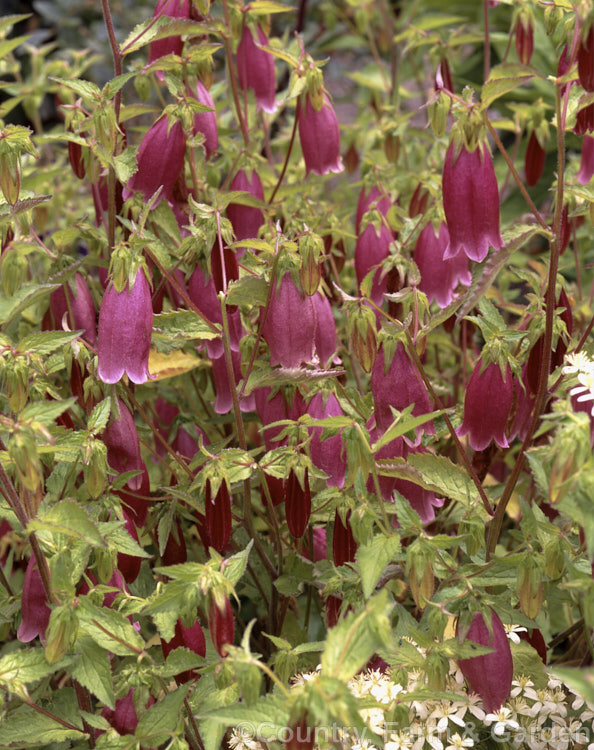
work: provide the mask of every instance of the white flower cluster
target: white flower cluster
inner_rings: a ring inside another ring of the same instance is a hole
[[[583,351],[577,353],[567,355],[566,359],[569,364],[563,368],[563,373],[568,375],[572,374],[576,375],[580,385],[574,387],[568,392],[573,396],[578,396],[578,402],[594,401],[594,363]],[[592,416],[594,416],[594,404],[591,411]]]
[[[315,734],[308,735],[303,747],[341,747],[345,750],[376,750],[373,740],[373,734],[383,737],[385,750],[455,750],[486,747],[488,741],[516,750],[594,750],[594,707],[561,681],[549,677],[546,687],[537,688],[529,677],[517,675],[513,681],[511,693],[505,704],[495,713],[487,713],[483,710],[481,697],[468,691],[463,675],[452,660],[444,691],[456,697],[449,699],[419,699],[419,690],[426,690],[424,673],[420,670],[408,671],[406,687],[392,680],[390,673],[373,670],[359,674],[349,682],[350,691],[355,697],[375,700],[375,705],[361,709],[360,714],[369,729],[369,736],[347,727],[315,728]],[[235,750],[264,750],[269,747],[270,737],[260,744],[256,731],[247,736],[244,727],[242,732],[233,730],[229,745]],[[391,720],[397,707],[408,706],[408,725]],[[317,672],[300,675],[295,682],[296,686],[317,677]],[[300,745],[289,742],[292,738],[290,728],[286,728],[287,734],[276,738],[296,748]],[[519,628],[509,628],[508,637],[514,641]]]

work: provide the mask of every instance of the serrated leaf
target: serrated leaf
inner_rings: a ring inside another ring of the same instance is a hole
[[[137,162],[136,155],[133,149],[126,149],[124,152],[114,157],[112,161],[115,172],[118,180],[124,184],[128,182],[128,181],[137,170],[138,166]]]
[[[66,345],[75,339],[80,335],[81,331],[70,332],[52,331],[38,332],[29,334],[20,341],[17,346],[17,350],[21,352],[35,353],[42,355],[46,355]]]
[[[152,747],[157,746],[168,740],[180,721],[181,707],[191,685],[188,683],[178,688],[150,707],[140,718],[135,734],[140,741],[148,744]]]
[[[187,340],[209,340],[219,337],[221,334],[216,325],[210,325],[194,311],[188,310],[176,310],[158,314],[153,317],[154,336],[159,337]]]
[[[0,18],[0,32],[10,28],[15,25],[29,18],[33,15],[30,13],[26,13],[24,14],[11,14],[4,16]]]
[[[71,672],[72,677],[93,693],[97,698],[111,708],[115,710],[115,701],[109,656],[109,652],[87,637],[77,639],[76,648],[80,658],[72,665]]]
[[[248,558],[253,545],[253,538],[249,543],[246,548],[235,554],[227,560],[222,574],[235,586],[240,580],[244,574],[247,567]]]
[[[524,675],[530,678],[534,684],[536,690],[547,688],[549,678],[543,662],[534,648],[527,642],[521,640],[519,644],[509,641],[513,659],[513,671],[514,675]]]
[[[240,306],[244,305],[261,306],[266,304],[268,285],[264,278],[248,275],[229,283],[227,294],[227,303],[231,305],[236,305]]]
[[[89,418],[87,428],[91,434],[97,434],[101,432],[107,424],[111,409],[111,399],[108,398],[104,399],[95,406]]]
[[[374,654],[391,641],[390,622],[388,615],[389,608],[386,589],[368,601],[364,610],[357,613],[351,613],[335,627],[329,630],[326,640],[325,647],[321,657],[322,673],[326,676],[342,681],[347,681],[360,671]]]
[[[399,437],[436,418],[441,415],[444,411],[436,411],[414,417],[411,416],[413,405],[411,405],[392,424],[379,440],[374,443],[370,448],[375,455],[380,449]]]
[[[143,639],[124,615],[114,610],[96,606],[86,597],[79,597],[79,606],[76,611],[79,619],[80,628],[102,648],[117,655],[128,656],[143,650],[145,646]]]
[[[244,722],[253,727],[261,727],[271,731],[269,736],[276,736],[279,729],[287,726],[289,721],[289,713],[286,699],[282,696],[269,693],[250,706],[243,703],[235,703],[229,706],[218,706],[210,710],[202,710],[197,714],[200,720],[210,719],[227,727],[240,725]]]
[[[204,574],[205,568],[203,564],[192,562],[185,563],[179,564],[164,567],[162,566],[155,568],[155,571],[172,579],[178,581],[182,581],[190,583],[196,583],[200,576]]]
[[[345,375],[346,371],[338,368],[330,369],[279,368],[251,372],[244,394],[246,397],[258,388],[268,386],[273,387],[283,385],[294,385],[311,383],[330,378],[336,378]]]
[[[157,19],[151,18],[137,25],[120,46],[120,53],[124,56],[134,52],[154,41],[184,34],[188,34],[199,36],[204,33],[204,29],[201,23],[179,18],[173,19],[167,16],[162,16]]]
[[[8,324],[18,315],[27,308],[60,287],[59,283],[48,283],[39,285],[28,285],[20,287],[11,297],[0,295],[0,324]]]
[[[88,102],[98,101],[101,97],[101,91],[98,86],[90,81],[80,79],[74,80],[70,80],[52,76],[49,79],[71,90]]]
[[[51,692],[51,698],[36,701],[46,713],[42,713],[25,705],[4,715],[0,727],[0,747],[21,748],[25,750],[35,747],[47,747],[54,743],[70,740],[84,741],[89,736],[84,733],[74,691],[70,687]],[[66,726],[52,717],[57,717],[71,726]]]
[[[23,410],[19,413],[19,421],[24,422],[37,422],[47,426],[51,425],[58,417],[76,403],[76,398],[72,397],[61,401],[48,401],[46,400],[27,404]]]
[[[136,72],[129,72],[124,74],[123,74],[116,77],[107,82],[103,88],[102,94],[108,100],[114,97],[117,92],[120,91],[123,86],[137,74]]]
[[[503,63],[492,68],[489,77],[484,85],[482,89],[481,98],[482,103],[485,108],[490,106],[496,99],[526,83],[535,75],[534,71],[530,68],[519,63]]]
[[[373,592],[382,573],[388,564],[394,559],[400,548],[400,542],[399,537],[395,536],[387,537],[383,535],[377,535],[368,543],[363,545],[359,545],[356,555],[356,560],[360,572],[363,591],[365,598],[369,598]]]
[[[5,203],[0,206],[0,218],[23,213],[37,206],[47,202],[51,199],[50,196],[42,195],[31,197],[24,197],[28,191],[23,191],[21,195],[21,199],[14,204],[14,206],[10,207]]]
[[[111,546],[116,549],[118,553],[122,553],[136,557],[145,558],[149,558],[152,556],[145,551],[141,545],[129,534],[123,525],[110,532],[107,537]]]
[[[5,39],[0,42],[0,59],[5,59],[7,55],[15,49],[22,44],[26,42],[31,38],[32,34],[27,34],[19,37],[15,37],[10,39]]]
[[[106,545],[97,527],[83,508],[71,500],[66,499],[59,502],[48,510],[39,514],[35,519],[31,520],[27,527],[29,531],[38,530],[45,530],[57,533],[61,533],[74,538],[80,539],[95,547],[105,547]]]
[[[159,669],[159,673],[162,677],[171,678],[185,671],[199,668],[204,666],[205,662],[204,658],[185,647],[177,647],[168,656],[164,666]]]
[[[0,658],[0,682],[4,684],[8,690],[19,693],[15,688],[24,685],[35,682],[67,666],[71,659],[64,659],[55,664],[49,664],[45,655],[45,648],[14,651]]]

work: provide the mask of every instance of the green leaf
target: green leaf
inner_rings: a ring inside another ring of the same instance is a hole
[[[576,669],[568,667],[552,667],[550,670],[552,674],[566,684],[579,695],[591,704],[594,704],[594,669]]]
[[[399,551],[400,547],[400,539],[396,536],[387,537],[383,535],[377,535],[368,543],[358,547],[356,555],[356,560],[360,572],[363,591],[365,598],[369,598],[373,592],[378,581],[382,573],[388,564],[392,561]]]
[[[165,575],[174,580],[179,581],[183,581],[189,583],[197,583],[200,576],[204,574],[205,570],[205,566],[199,563],[190,562],[164,567],[156,567],[154,572]]]
[[[79,79],[77,80],[70,80],[51,76],[49,79],[73,91],[84,100],[90,103],[99,101],[101,98],[101,91],[97,85],[89,81]]]
[[[0,42],[0,59],[4,60],[8,54],[22,44],[26,42],[31,38],[31,34],[20,36],[9,39],[5,39]]]
[[[112,99],[115,95],[130,79],[138,74],[134,71],[123,74],[116,77],[107,82],[104,87],[102,93],[107,100]]]
[[[496,99],[526,83],[535,75],[534,71],[530,68],[519,63],[503,63],[492,68],[489,77],[483,87],[481,97],[482,103],[485,108],[489,107]]]
[[[0,747],[21,748],[25,750],[35,747],[49,747],[52,743],[65,742],[69,740],[82,741],[89,737],[83,731],[76,701],[76,697],[73,689],[63,689],[51,693],[51,700],[39,701],[41,708],[51,715],[41,713],[26,705],[20,707],[4,716],[0,725]],[[56,717],[70,724],[72,728],[66,727],[52,716]]]
[[[113,166],[118,180],[124,184],[127,182],[138,169],[136,155],[133,149],[126,149],[124,152],[118,155],[113,158]]]
[[[199,36],[204,33],[204,29],[201,23],[179,18],[173,19],[167,16],[163,16],[157,19],[150,18],[136,26],[120,46],[120,51],[123,56],[130,54],[140,49],[150,43],[157,40],[184,34],[189,34],[195,36]]]
[[[164,666],[159,669],[159,673],[162,677],[169,678],[173,677],[185,671],[195,669],[204,666],[205,662],[204,658],[185,647],[177,647],[168,656]]]
[[[158,338],[186,340],[195,340],[214,339],[221,335],[217,326],[210,327],[199,315],[192,311],[186,310],[177,310],[159,314],[154,316],[153,321],[154,337]]]
[[[59,502],[48,510],[40,514],[28,524],[28,530],[46,530],[56,533],[61,533],[71,537],[80,539],[95,547],[105,547],[106,545],[97,527],[90,518],[84,509],[71,500],[67,499]]]
[[[0,324],[8,324],[27,308],[37,302],[44,297],[48,296],[62,285],[58,283],[47,283],[38,285],[26,285],[21,287],[10,297],[0,295]]]
[[[223,574],[235,587],[244,574],[247,567],[248,558],[253,545],[253,540],[252,538],[246,548],[235,554],[228,559],[223,570]]]
[[[76,649],[79,654],[79,658],[71,668],[71,676],[93,693],[97,698],[111,708],[115,710],[115,698],[113,690],[109,652],[100,646],[89,637],[84,637],[77,640]]]
[[[410,405],[406,410],[399,415],[378,441],[371,446],[372,453],[375,454],[382,448],[397,438],[436,418],[441,415],[444,411],[436,411],[415,417],[410,416],[414,405]]]
[[[135,734],[138,739],[152,747],[157,746],[170,739],[180,720],[181,708],[191,684],[189,683],[178,688],[150,707],[140,718]]]
[[[7,654],[0,658],[0,681],[8,690],[23,696],[22,687],[41,679],[67,666],[70,660],[65,659],[55,664],[49,664],[46,658],[44,648],[36,649],[22,650]]]
[[[249,11],[256,14],[264,15],[287,12],[295,10],[294,6],[286,6],[272,0],[253,0],[249,4]]]
[[[238,703],[228,706],[217,707],[208,711],[200,711],[197,717],[201,720],[209,719],[228,727],[241,725],[256,730],[261,727],[266,733],[263,737],[277,736],[280,729],[285,728],[289,721],[289,713],[286,699],[282,695],[269,693],[250,706],[244,703]]]
[[[321,658],[322,672],[325,676],[346,682],[359,672],[378,649],[389,644],[392,639],[390,621],[388,614],[390,607],[385,589],[368,601],[364,610],[349,615],[328,632],[325,648]]]
[[[117,655],[128,656],[143,650],[145,646],[143,639],[124,615],[114,610],[95,606],[87,596],[79,597],[79,605],[77,612],[81,629],[87,634],[102,648]]]
[[[67,399],[59,401],[49,401],[45,400],[27,404],[23,410],[19,413],[19,421],[24,423],[27,422],[37,422],[47,426],[51,425],[53,421],[77,402],[76,396]]]
[[[509,641],[513,659],[513,671],[514,675],[524,675],[530,678],[534,684],[536,690],[545,689],[548,683],[548,677],[547,672],[541,659],[535,649],[528,643],[523,640],[516,644],[512,641]]]
[[[263,278],[250,275],[246,275],[238,280],[230,282],[227,293],[227,303],[231,305],[239,305],[264,306],[267,298],[268,284]]]
[[[109,398],[104,399],[95,406],[89,418],[87,428],[91,434],[96,434],[101,432],[107,424],[111,409],[111,399]]]
[[[70,332],[54,331],[49,331],[45,332],[37,332],[29,334],[18,343],[17,348],[20,352],[34,353],[42,355],[47,355],[59,348],[66,345],[75,339],[80,335],[81,331]]]

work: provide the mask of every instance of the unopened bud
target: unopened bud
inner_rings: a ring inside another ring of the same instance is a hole
[[[307,234],[299,241],[299,250],[301,258],[300,277],[301,285],[305,294],[312,297],[318,289],[322,273],[321,259],[324,251],[324,247],[322,239],[318,235]]]
[[[523,614],[532,619],[537,616],[541,607],[543,590],[542,592],[541,568],[540,564],[531,558],[527,558],[522,565],[518,572],[518,581],[520,604]]]
[[[376,323],[375,316],[370,308],[366,306],[361,306],[358,311],[351,316],[350,322],[351,334],[351,340],[353,351],[359,363],[365,372],[370,373],[375,363],[378,348],[377,344]]]
[[[434,578],[431,560],[428,553],[419,546],[413,543],[408,549],[407,560],[407,570],[409,577],[409,586],[415,603],[419,609],[424,609],[433,596],[434,588]]]
[[[55,664],[63,658],[69,649],[77,629],[78,621],[76,615],[70,605],[63,605],[52,610],[46,636],[45,656],[49,664]]]
[[[385,138],[384,143],[384,150],[387,160],[392,163],[396,163],[398,159],[400,150],[400,137],[392,133],[388,133]]]
[[[565,558],[562,541],[558,536],[550,539],[545,543],[544,547],[545,571],[548,577],[552,580],[557,580],[562,576],[565,569]]]
[[[556,31],[563,18],[563,12],[561,8],[554,5],[550,5],[545,8],[544,13],[545,28],[547,35],[552,36]]]
[[[25,488],[31,491],[36,490],[40,483],[41,468],[36,448],[35,442],[32,435],[21,432],[15,432],[11,438],[8,445],[8,451],[11,458],[15,464],[18,478]]]
[[[18,200],[20,189],[21,179],[20,158],[18,154],[12,151],[4,151],[0,156],[0,188],[6,200],[10,205],[14,205]]]
[[[25,256],[14,249],[8,249],[2,257],[0,274],[3,288],[7,296],[12,296],[22,285],[27,277],[28,267],[28,262]]]
[[[442,89],[436,98],[428,107],[429,113],[429,121],[434,132],[437,137],[443,136],[446,130],[451,104],[451,99]]]
[[[98,498],[104,490],[107,472],[107,450],[103,442],[97,440],[93,440],[88,453],[88,460],[85,461],[84,475],[85,481],[85,486],[90,496],[94,499]]]
[[[448,658],[435,649],[429,649],[426,656],[425,663],[425,670],[427,677],[429,690],[434,691],[441,691],[445,690],[447,677],[449,673],[450,664]]]

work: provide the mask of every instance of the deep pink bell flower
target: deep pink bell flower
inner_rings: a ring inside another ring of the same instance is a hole
[[[286,368],[297,368],[303,363],[311,363],[314,357],[317,320],[315,306],[311,297],[302,295],[293,282],[290,273],[286,273],[276,285],[262,330],[262,334],[269,347],[271,366],[281,365]]]
[[[417,370],[407,354],[402,343],[398,342],[392,360],[386,371],[383,346],[379,351],[371,375],[371,387],[375,408],[375,414],[376,422],[379,432],[383,433],[394,421],[390,407],[400,411],[414,403],[412,414],[417,416],[431,412],[431,405],[426,388]],[[414,444],[419,445],[423,432],[433,434],[434,430],[434,422],[430,421],[417,428]]]
[[[29,642],[38,636],[45,642],[45,633],[48,626],[51,612],[46,594],[34,555],[28,561],[22,593],[21,608],[21,623],[17,632],[17,639],[22,642]]]
[[[65,315],[67,323],[71,330],[83,330],[82,338],[94,345],[97,337],[96,326],[96,314],[93,300],[87,282],[81,273],[77,271],[75,275],[75,284],[76,292],[73,294],[70,284],[63,285],[50,294],[49,318],[48,323],[52,325],[53,329],[62,329],[62,322]]]
[[[446,224],[443,221],[436,236],[431,222],[426,226],[418,237],[414,252],[414,260],[420,272],[421,280],[418,287],[427,297],[430,304],[434,299],[440,308],[445,308],[452,302],[458,283],[468,287],[472,281],[468,258],[463,252],[447,259],[443,257],[450,240]]]
[[[119,474],[130,471],[138,471],[143,472],[129,479],[126,486],[133,491],[141,490],[143,482],[143,475],[146,468],[141,456],[139,436],[131,413],[122,400],[118,399],[119,418],[113,413],[113,418],[104,430],[102,438],[107,448],[107,459],[109,466]]]
[[[206,655],[206,642],[203,630],[197,619],[192,627],[185,627],[180,619],[178,619],[175,626],[174,637],[168,641],[161,640],[161,646],[165,660],[174,649],[184,647],[204,658]],[[182,684],[199,678],[200,674],[195,670],[187,670],[177,674],[175,678],[178,684]]]
[[[578,74],[580,83],[587,92],[594,92],[594,22],[591,22],[588,28],[584,29],[580,45],[578,47],[577,54]]]
[[[383,274],[381,264],[390,254],[390,245],[393,239],[392,233],[383,223],[378,235],[373,224],[368,224],[362,234],[358,237],[355,249],[355,269],[359,288],[365,278],[375,267],[377,269],[373,277],[369,298],[377,305],[382,306],[383,296],[387,291],[388,278],[387,274]]]
[[[311,102],[309,94],[305,98],[305,105],[298,101],[299,122],[298,126],[300,141],[306,168],[306,176],[311,172],[321,175],[331,172],[338,173],[344,169],[340,154],[340,132],[336,114],[328,98],[324,95],[323,104],[320,110],[315,110]]]
[[[149,377],[148,361],[150,348],[153,316],[150,287],[143,269],[139,267],[132,290],[127,283],[122,291],[118,292],[113,284],[109,285],[103,296],[99,317],[98,336],[98,376],[104,382],[110,384],[117,383],[125,372],[132,382],[139,384],[146,382]]]
[[[367,211],[373,209],[379,212],[383,217],[387,216],[388,212],[392,205],[391,199],[376,186],[372,186],[367,195],[365,187],[362,188],[358,198],[356,211],[355,226],[356,235],[360,235],[361,224],[363,217]]]
[[[478,362],[467,385],[464,404],[464,421],[457,431],[458,436],[469,435],[470,446],[476,451],[482,451],[494,440],[500,448],[509,448],[508,441],[505,432],[506,427],[513,403],[514,384],[510,367],[507,364],[505,379],[501,376],[501,369],[497,363],[489,363],[481,373],[481,366]]]
[[[262,48],[268,45],[268,39],[261,27],[257,24],[257,42],[254,38],[248,24],[243,24],[242,37],[238,46],[236,56],[239,84],[242,90],[252,89],[256,99],[257,111],[263,110],[269,113],[275,112],[276,108],[275,98],[276,86],[274,56]]]
[[[497,711],[509,696],[511,691],[513,674],[513,660],[510,645],[503,624],[495,611],[491,610],[491,635],[481,612],[475,613],[470,627],[465,637],[465,641],[469,641],[495,649],[492,653],[476,657],[458,660],[458,665],[473,692],[482,697],[484,710],[489,713]]]
[[[577,177],[578,182],[583,185],[588,184],[594,174],[594,137],[587,135],[583,137],[581,157],[580,168]]]
[[[213,111],[206,111],[195,114],[194,118],[193,129],[194,135],[201,132],[204,137],[204,147],[207,158],[218,149],[219,142],[218,137],[217,119],[216,110],[213,99],[209,91],[203,83],[198,78],[196,87],[195,98],[201,104],[210,107]]]
[[[497,250],[502,247],[503,243],[500,233],[500,216],[498,186],[490,154],[485,145],[480,145],[470,153],[463,145],[459,154],[455,157],[455,146],[452,141],[448,149],[444,165],[442,182],[444,211],[451,242],[443,257],[452,257],[463,251],[470,260],[479,262],[485,259],[490,245]]]
[[[314,427],[309,429],[313,436],[310,443],[310,453],[313,464],[328,475],[327,486],[343,487],[345,476],[345,452],[343,448],[341,434],[322,440],[323,427]],[[322,393],[318,392],[312,399],[307,407],[307,412],[312,418],[320,419],[344,415],[339,403],[334,393],[329,393],[325,400]]]
[[[235,238],[238,241],[251,238],[257,238],[259,228],[264,222],[264,217],[262,211],[256,207],[232,203],[227,207],[227,215],[233,227]],[[235,176],[230,185],[230,191],[239,191],[246,192],[260,200],[264,200],[264,193],[262,183],[257,172],[252,170],[250,178],[242,168]],[[236,252],[238,259],[245,253],[245,248],[237,248]]]
[[[525,166],[526,184],[531,187],[536,185],[542,175],[545,163],[546,153],[544,149],[541,145],[534,131],[533,130],[528,141],[525,157]]]
[[[169,127],[167,116],[163,115],[154,123],[144,136],[140,144],[137,155],[138,170],[129,180],[123,197],[127,199],[133,191],[140,191],[147,200],[162,186],[161,198],[165,198],[170,203],[175,203],[174,188],[184,164],[186,142],[181,123],[178,119]]]
[[[149,52],[149,65],[165,55],[172,54],[181,55],[183,44],[181,36],[177,35],[168,37],[151,42]],[[153,17],[167,17],[171,19],[184,18],[189,19],[190,0],[159,0],[154,11]]]

